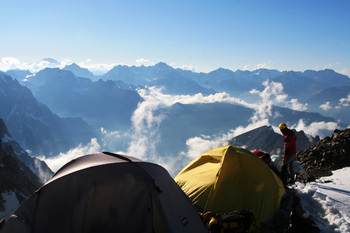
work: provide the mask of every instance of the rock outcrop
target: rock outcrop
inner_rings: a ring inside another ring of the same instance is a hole
[[[346,167],[350,167],[350,128],[342,130],[338,130],[336,129],[332,135],[323,139],[313,146],[305,150],[297,152],[297,158],[301,163],[303,167],[310,176],[317,178],[324,176],[328,176],[332,175],[332,171]]]

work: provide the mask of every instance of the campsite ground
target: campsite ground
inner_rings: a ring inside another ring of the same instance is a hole
[[[339,232],[350,232],[350,167],[349,167],[334,171],[332,176],[322,177],[313,182],[303,183],[296,182],[296,184],[292,187],[294,191],[301,199],[301,203],[308,214],[312,215],[317,224],[321,230],[322,233]],[[19,203],[12,203],[16,200],[12,199],[15,195],[12,193],[4,196],[6,203],[13,206],[17,206]]]
[[[304,183],[295,182],[297,183],[291,188],[300,196],[302,204],[307,213],[312,215],[317,224],[320,228],[322,233],[335,232],[350,232],[350,175],[349,177],[350,167],[349,167],[334,171],[332,176],[322,177],[314,182]]]

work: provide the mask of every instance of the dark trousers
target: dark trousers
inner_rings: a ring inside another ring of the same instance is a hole
[[[290,155],[292,156],[288,156],[287,159],[283,160],[281,175],[282,177],[282,181],[285,185],[286,184],[288,183],[288,178],[290,178],[290,182],[294,182],[295,177],[294,164],[295,159],[295,155]]]

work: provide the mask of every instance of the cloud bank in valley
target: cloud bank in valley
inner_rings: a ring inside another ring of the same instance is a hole
[[[319,108],[320,108],[325,111],[328,111],[334,108],[338,109],[341,108],[346,108],[350,106],[350,93],[347,97],[339,99],[338,103],[333,107],[331,103],[328,101],[320,105]]]
[[[307,105],[299,104],[297,99],[289,99],[287,95],[283,92],[283,85],[279,83],[267,81],[263,83],[265,87],[263,91],[253,90],[250,93],[258,95],[258,101],[255,103],[249,103],[241,99],[230,96],[228,93],[218,93],[206,96],[201,94],[191,95],[171,95],[162,93],[162,90],[154,87],[150,87],[138,90],[143,100],[138,106],[131,119],[133,126],[131,130],[127,132],[107,132],[102,129],[102,132],[105,136],[100,145],[95,138],[87,145],[72,149],[66,153],[62,153],[54,158],[46,158],[45,160],[53,170],[56,170],[65,163],[73,159],[86,154],[99,152],[103,147],[108,150],[109,146],[113,144],[113,140],[119,140],[126,137],[128,142],[124,152],[117,152],[139,158],[143,160],[159,164],[166,168],[172,176],[176,175],[179,170],[190,161],[204,152],[219,146],[227,145],[228,141],[234,137],[264,125],[270,126],[269,119],[274,117],[272,110],[273,105],[280,105],[297,110],[303,110],[307,108]],[[220,135],[200,135],[187,139],[185,147],[187,147],[186,151],[182,151],[179,155],[169,156],[161,156],[157,154],[156,146],[161,140],[159,130],[160,125],[165,116],[155,112],[160,108],[165,108],[177,103],[185,104],[206,103],[213,103],[215,102],[222,102],[241,105],[255,110],[255,114],[247,121],[247,125],[243,125],[233,129],[227,129],[227,132]],[[290,126],[299,131],[303,130],[308,134],[313,136],[320,135],[321,130],[335,130],[337,123],[314,122],[307,126],[301,119],[297,125]],[[273,126],[274,130],[279,133],[278,126]],[[347,100],[344,100],[345,105]]]

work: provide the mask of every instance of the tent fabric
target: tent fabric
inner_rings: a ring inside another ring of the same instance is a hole
[[[281,199],[285,192],[284,187],[279,177],[260,159],[254,154],[247,150],[231,145],[227,146],[219,147],[204,153],[200,156],[191,162],[175,177],[175,181],[190,198],[192,202],[198,206],[203,211],[211,211],[215,213],[229,213],[236,210],[245,209],[252,211],[257,221],[264,222],[271,218],[279,209]]]
[[[107,232],[207,232],[198,213],[187,196],[177,185],[165,169],[159,165],[142,161],[128,156],[123,156],[106,153],[99,153],[84,156],[72,161],[63,167],[42,187],[23,204],[19,208],[0,232],[12,232],[55,233],[96,232],[100,233]]]

